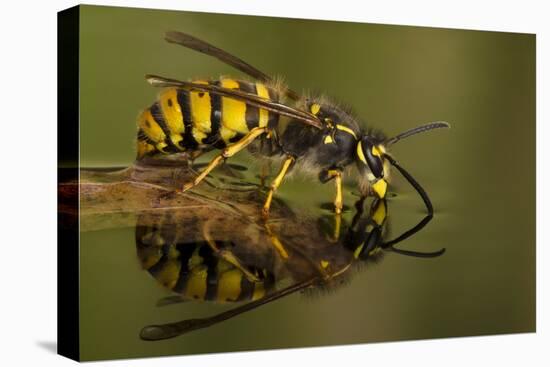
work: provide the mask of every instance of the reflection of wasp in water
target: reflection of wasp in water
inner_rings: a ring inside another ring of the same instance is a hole
[[[370,129],[361,129],[357,119],[352,113],[323,97],[303,97],[240,59],[201,40],[180,32],[167,32],[166,40],[214,57],[257,80],[253,82],[223,78],[216,80],[199,80],[188,82],[150,75],[146,79],[154,86],[167,87],[160,95],[158,101],[140,115],[137,147],[139,160],[162,153],[171,154],[187,152],[192,158],[212,149],[222,150],[195,179],[183,186],[183,192],[198,184],[218,165],[260,138],[259,153],[265,156],[283,158],[281,168],[271,184],[262,212],[264,216],[268,215],[273,195],[293,165],[300,171],[313,172],[324,183],[334,179],[336,185],[335,210],[338,214],[342,209],[342,178],[344,170],[356,163],[359,173],[359,184],[363,194],[374,194],[381,199],[385,197],[389,178],[390,164],[408,176],[387,151],[388,147],[406,137],[436,128],[449,127],[447,122],[429,123],[388,138],[381,132]],[[285,104],[285,98],[292,100],[292,105]]]
[[[246,225],[231,220],[221,221],[216,218],[202,222],[193,219],[181,220],[176,213],[159,217],[152,221],[139,223],[136,229],[136,243],[141,264],[157,281],[179,295],[161,300],[160,304],[179,302],[189,299],[222,303],[229,302],[247,302],[228,311],[203,319],[192,319],[167,324],[146,326],[141,333],[141,339],[156,340],[174,337],[193,330],[210,326],[300,290],[334,287],[343,282],[353,265],[380,260],[384,250],[419,257],[433,257],[441,255],[444,250],[426,253],[397,249],[394,245],[422,229],[431,218],[430,214],[414,227],[393,240],[386,241],[384,230],[387,220],[387,204],[385,199],[374,199],[367,216],[362,215],[363,199],[356,204],[358,210],[344,234],[339,236],[338,222],[327,229],[325,221],[313,222],[305,220],[269,224],[251,221]]]

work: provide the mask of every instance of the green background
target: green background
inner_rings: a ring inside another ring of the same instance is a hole
[[[220,325],[176,339],[155,343],[141,342],[136,335],[141,327],[160,318],[166,321],[180,320],[184,314],[209,314],[216,306],[195,304],[160,310],[154,307],[155,300],[166,294],[139,266],[135,257],[133,227],[81,234],[81,342],[83,359],[92,359],[333,344],[535,331],[535,35],[397,26],[87,6],[81,6],[81,63],[80,148],[82,167],[128,165],[134,160],[135,119],[140,111],[154,102],[158,91],[146,83],[143,76],[148,72],[185,80],[198,77],[241,76],[238,72],[214,59],[162,40],[165,30],[184,31],[234,53],[269,74],[282,76],[295,91],[321,91],[353,107],[365,126],[376,126],[391,135],[425,122],[443,120],[451,122],[452,130],[437,131],[401,142],[392,149],[395,156],[426,188],[436,208],[436,217],[429,227],[406,243],[406,248],[431,250],[444,246],[449,251],[441,258],[431,261],[389,255],[382,264],[357,275],[348,287],[314,301],[294,295]],[[289,203],[322,213],[318,205],[332,197],[333,188],[314,181],[296,180],[283,185],[279,195]],[[397,178],[392,189],[400,194],[391,201],[392,227],[396,234],[417,221],[423,210],[420,201],[402,179]],[[352,185],[345,193],[349,205]]]

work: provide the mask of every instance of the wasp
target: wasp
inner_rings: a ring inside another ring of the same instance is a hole
[[[356,212],[351,222],[340,235],[337,223],[320,220],[301,219],[295,220],[285,220],[281,223],[263,223],[238,217],[210,218],[203,220],[189,216],[188,212],[168,212],[152,219],[145,213],[138,219],[135,241],[139,260],[143,269],[150,273],[156,281],[176,295],[159,300],[158,306],[188,301],[195,301],[237,304],[234,308],[216,315],[201,319],[192,319],[161,325],[150,325],[142,329],[141,338],[145,340],[158,340],[174,337],[201,328],[210,326],[299,291],[313,292],[336,289],[350,279],[353,269],[381,261],[385,253],[389,251],[408,256],[433,258],[442,255],[446,249],[430,252],[419,252],[397,248],[396,245],[421,230],[431,219],[432,215],[426,215],[419,223],[396,238],[388,240],[388,205],[385,199],[374,199],[366,215],[364,215],[364,198],[355,203]]]
[[[341,213],[343,206],[342,183],[344,172],[355,164],[357,168],[359,187],[362,194],[385,198],[390,177],[390,166],[397,168],[411,184],[410,176],[389,153],[389,147],[404,138],[434,129],[450,127],[447,122],[439,121],[419,126],[389,138],[380,131],[370,128],[361,128],[362,124],[354,114],[323,96],[309,96],[301,95],[239,58],[219,48],[185,33],[171,31],[166,33],[165,40],[216,58],[251,77],[254,81],[238,80],[224,77],[214,80],[181,81],[156,75],[145,75],[151,85],[164,88],[156,102],[142,113],[138,119],[137,159],[163,154],[174,154],[186,152],[195,157],[203,152],[215,149],[221,150],[192,181],[185,183],[180,191],[186,191],[199,184],[213,170],[227,159],[259,140],[260,146],[259,152],[263,157],[278,158],[282,161],[280,168],[270,185],[262,210],[264,217],[268,216],[273,196],[291,169],[315,174],[323,184],[334,179],[336,192],[333,202],[335,213]],[[425,191],[418,185],[413,185],[418,192],[425,196]]]

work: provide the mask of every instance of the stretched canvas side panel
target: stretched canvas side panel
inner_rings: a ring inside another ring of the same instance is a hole
[[[78,179],[79,165],[79,37],[80,9],[78,6],[58,12],[58,182],[62,182],[68,179]],[[79,335],[79,221],[74,219],[79,216],[66,216],[68,210],[78,214],[78,191],[61,201],[58,195],[58,353],[69,358],[76,360],[80,360]]]

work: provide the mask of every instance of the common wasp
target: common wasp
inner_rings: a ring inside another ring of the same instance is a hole
[[[158,340],[170,338],[198,329],[208,327],[299,291],[313,292],[336,289],[350,280],[354,269],[379,262],[387,251],[410,256],[430,258],[440,256],[446,249],[430,252],[418,252],[396,248],[397,244],[421,230],[431,219],[432,215],[427,215],[415,226],[393,239],[388,239],[388,204],[385,199],[374,198],[367,213],[363,213],[364,199],[360,199],[356,204],[356,213],[349,225],[329,221],[341,216],[328,216],[315,221],[301,215],[299,220],[264,221],[252,219],[245,215],[241,217],[213,217],[203,220],[189,215],[188,211],[166,212],[153,218],[146,214],[139,218],[136,228],[136,247],[141,266],[155,278],[157,282],[175,294],[159,300],[158,306],[190,301],[236,304],[232,309],[206,318],[185,320],[166,324],[145,326],[140,335],[143,340]]]
[[[156,102],[142,113],[138,119],[137,160],[164,154],[171,155],[184,152],[193,158],[207,151],[216,149],[221,150],[193,180],[183,185],[181,191],[189,190],[200,183],[216,167],[245,148],[255,146],[260,156],[273,159],[279,158],[282,162],[279,170],[269,187],[262,212],[267,218],[275,190],[279,188],[290,169],[312,173],[323,183],[334,180],[336,188],[334,207],[335,213],[341,213],[343,206],[342,182],[344,174],[350,174],[349,169],[355,164],[358,170],[358,182],[362,195],[373,195],[381,199],[385,198],[390,177],[390,166],[397,168],[419,193],[425,198],[426,193],[396,161],[389,153],[389,147],[404,138],[433,129],[450,127],[448,123],[440,121],[419,126],[389,138],[382,132],[369,127],[365,128],[349,109],[342,107],[323,96],[303,96],[237,57],[204,41],[184,33],[171,31],[166,33],[165,38],[168,42],[180,45],[216,58],[251,77],[255,81],[247,81],[221,77],[216,80],[182,81],[155,75],[147,75],[146,79],[151,85],[164,88]]]

